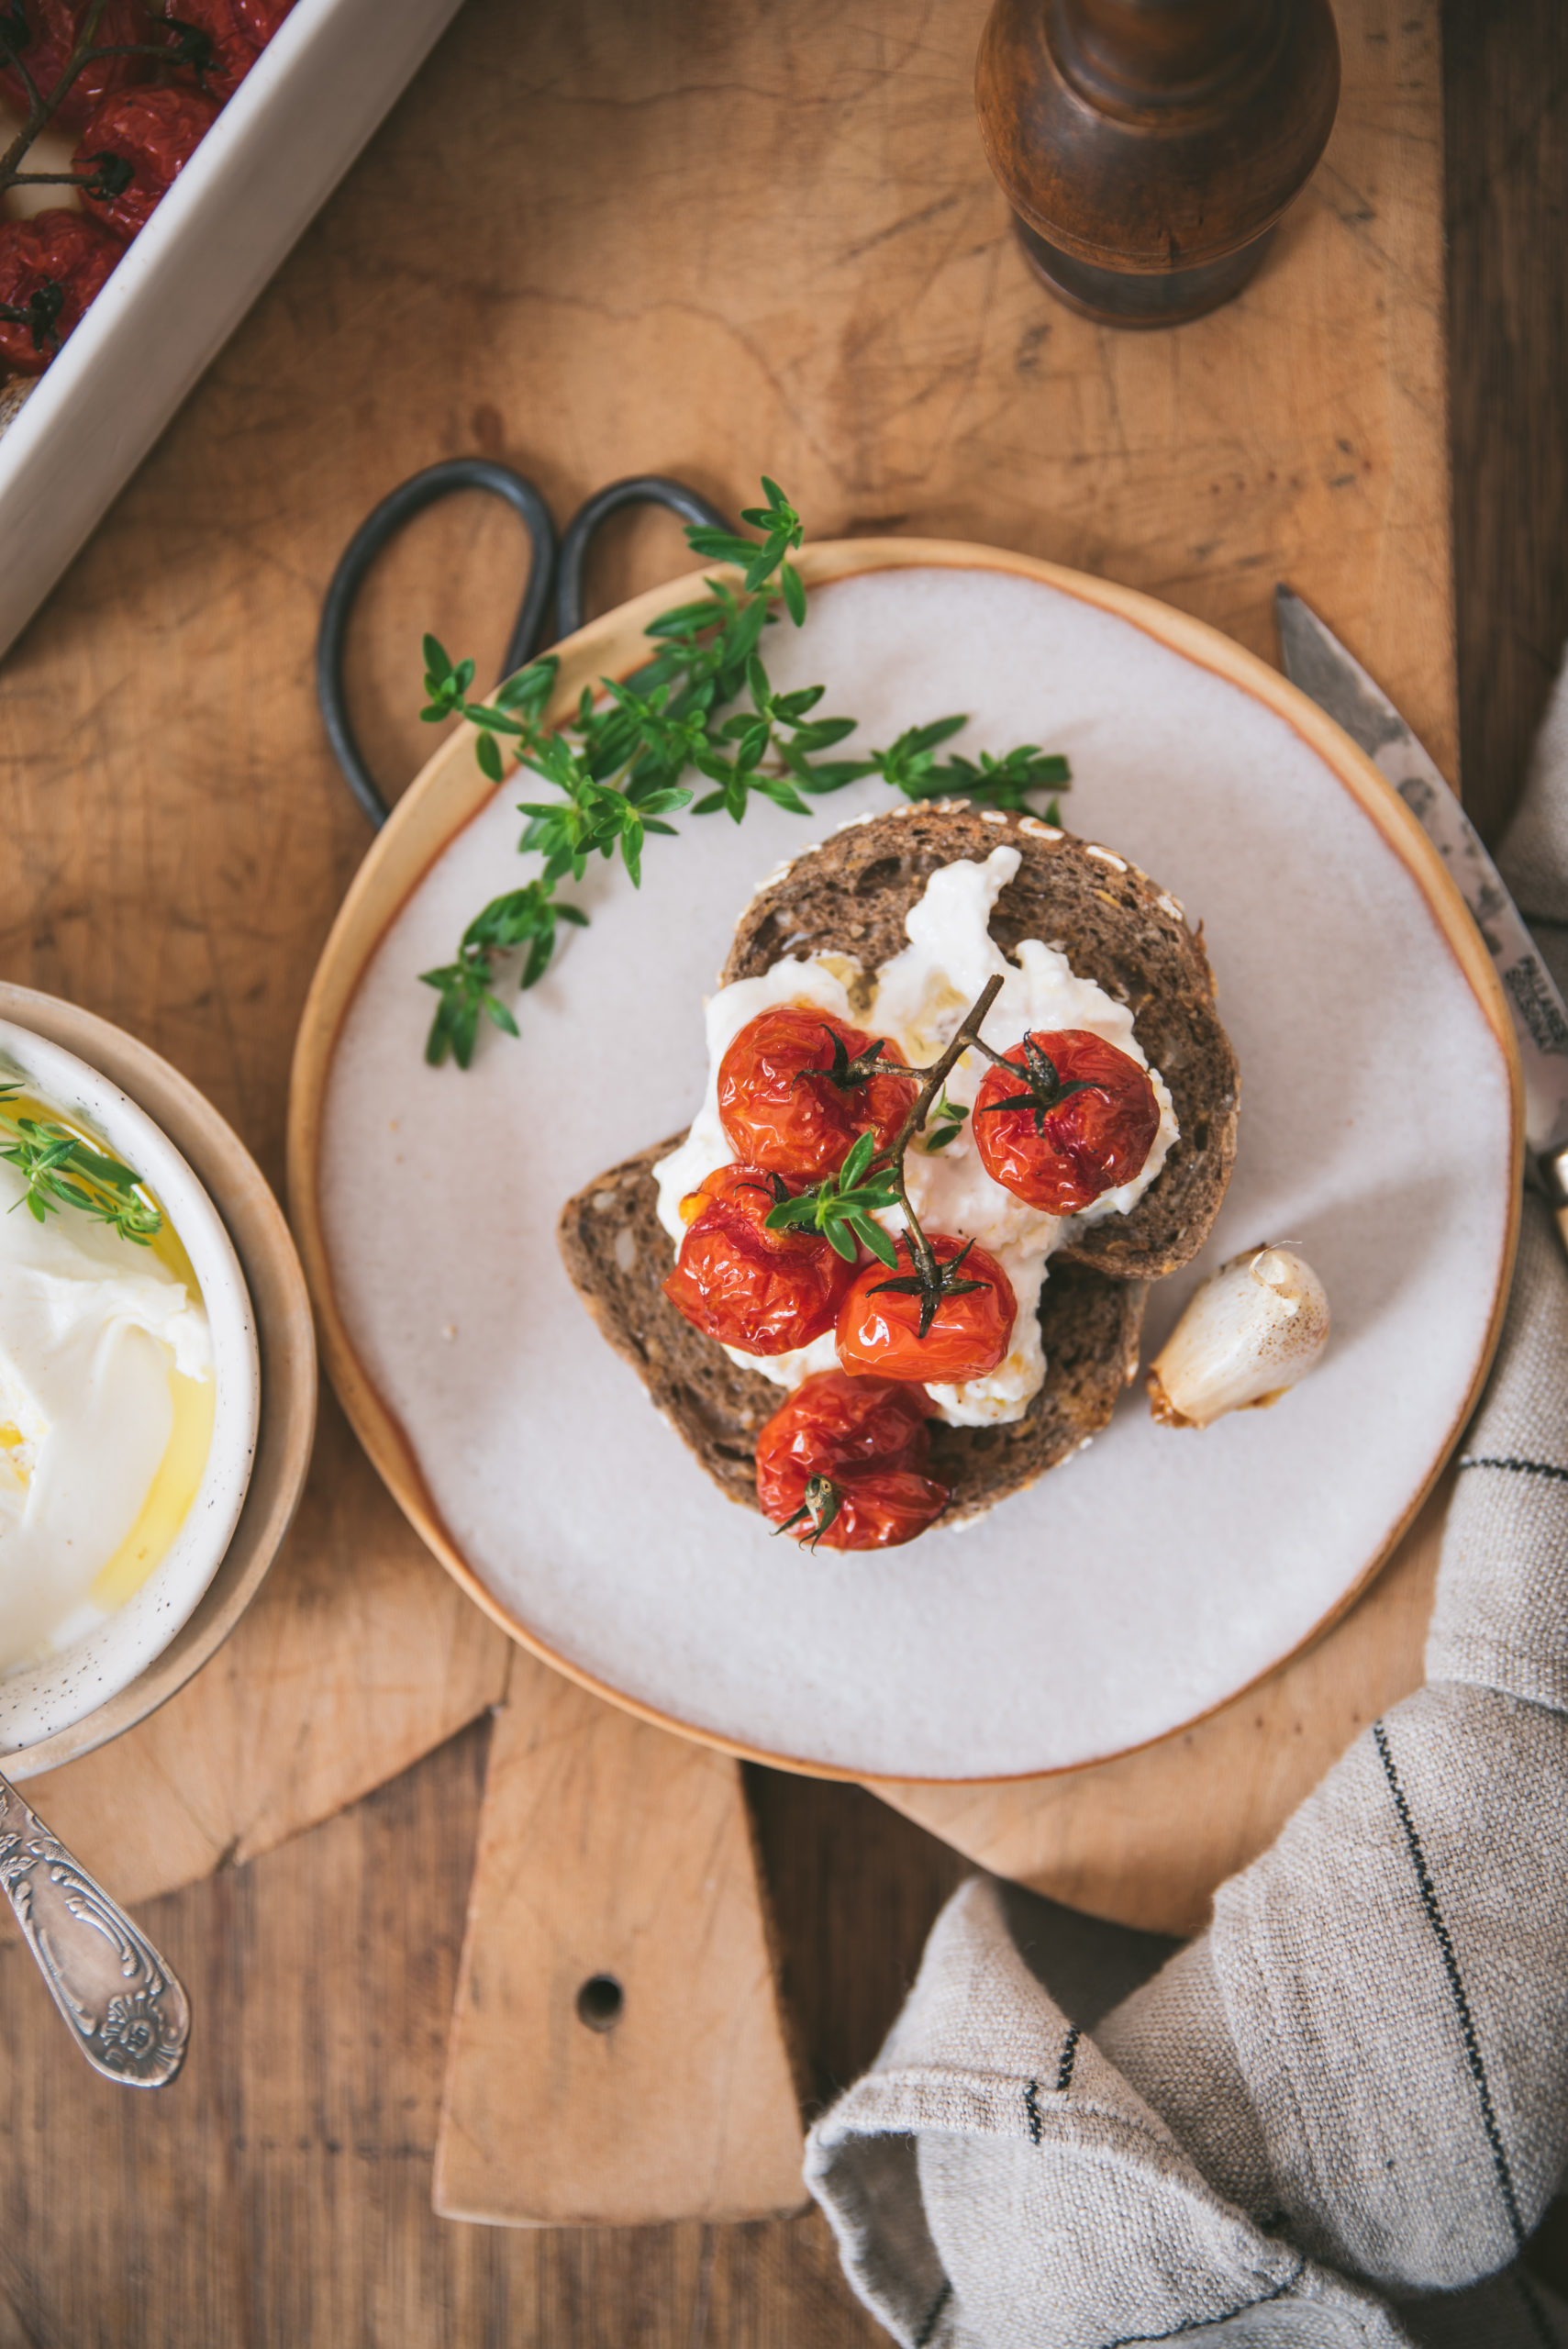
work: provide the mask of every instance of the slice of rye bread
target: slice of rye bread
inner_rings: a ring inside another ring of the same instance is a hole
[[[1200,935],[1194,935],[1175,902],[1122,857],[1025,818],[940,801],[909,806],[846,826],[763,885],[740,917],[720,984],[761,975],[781,959],[829,952],[849,954],[872,974],[907,945],[905,919],[936,869],[962,858],[982,862],[1000,844],[1018,849],[1023,863],[997,900],[989,928],[1005,954],[1029,937],[1062,948],[1075,974],[1091,979],[1134,1011],[1138,1041],[1170,1089],[1181,1131],[1159,1175],[1129,1214],[1080,1228],[1058,1254],[1120,1278],[1155,1279],[1177,1270],[1195,1255],[1208,1235],[1229,1183],[1236,1150],[1240,1079],[1234,1053],[1216,1012],[1214,983]]]
[[[733,1364],[719,1345],[693,1328],[663,1295],[662,1284],[673,1265],[673,1245],[658,1219],[653,1165],[684,1139],[678,1134],[604,1174],[567,1203],[557,1233],[567,1269],[607,1341],[638,1371],[654,1402],[726,1495],[755,1510],[755,1443],[761,1430],[786,1398],[781,1386]],[[1057,1256],[1042,1290],[1040,1318],[1048,1369],[1044,1386],[1018,1422],[970,1430],[932,1422],[931,1472],[954,1490],[944,1523],[976,1516],[1055,1465],[1108,1422],[1118,1396],[1136,1374],[1146,1288],[1140,1281],[1114,1278]]]

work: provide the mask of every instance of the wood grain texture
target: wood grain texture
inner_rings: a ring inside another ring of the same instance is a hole
[[[0,2087],[0,2161],[11,2199],[0,2250],[0,2345],[11,2349],[474,2349],[483,2343],[593,2349],[873,2349],[884,2337],[843,2286],[828,2229],[819,2217],[750,2225],[528,2232],[450,2224],[432,2216],[429,2196],[445,2038],[455,1987],[488,1730],[480,1724],[355,1809],[245,1869],[233,1869],[143,1911],[146,1925],[189,1987],[197,2020],[184,2075],[168,2096],[128,2096],[96,2079],[71,2046],[22,1948],[0,1949],[0,1996],[8,2054]]]
[[[288,1048],[312,963],[365,839],[320,746],[307,681],[315,607],[340,543],[377,495],[432,457],[479,446],[536,470],[560,507],[611,475],[659,464],[733,502],[762,462],[798,487],[817,527],[972,533],[1129,579],[1273,652],[1268,589],[1283,571],[1380,676],[1451,774],[1455,750],[1441,388],[1431,336],[1441,306],[1434,6],[1340,0],[1346,91],[1332,147],[1256,284],[1231,311],[1165,338],[1105,338],[1048,304],[1027,280],[973,134],[966,84],[984,4],[762,6],[469,4],[440,53],[340,190],[0,675],[0,969],[123,1019],[199,1080],[278,1178]],[[429,2216],[430,2159],[486,1732],[475,1729],[316,1834],[160,1903],[147,1922],[193,1987],[198,2032],[187,2076],[166,2099],[121,2099],[85,2072],[17,1949],[0,1951],[0,2007],[8,2051],[0,2159],[12,2223],[0,2248],[0,2343],[75,2349],[200,2341],[411,2349],[505,2340],[567,2349],[859,2349],[884,2337],[850,2297],[819,2221],[578,2233],[452,2227]],[[1508,168],[1507,189],[1454,219],[1455,280],[1486,286],[1453,345],[1462,497],[1483,517],[1465,582],[1466,745],[1497,628],[1533,618],[1551,664],[1558,390],[1568,371],[1550,225],[1568,200],[1560,23],[1546,0],[1496,9],[1490,82],[1450,79],[1455,185]],[[913,1971],[926,1923],[963,1864],[860,1790],[751,1772],[790,1992],[820,2095],[864,2065]],[[416,634],[432,623],[495,664],[520,561],[506,518],[466,502],[424,523],[372,586],[354,648],[361,724],[390,785],[428,747],[408,713]],[[303,1595],[384,1546],[444,1587],[341,1437],[321,1448],[311,1505],[339,1543],[299,1570]],[[677,568],[673,529],[639,520],[606,546],[596,572],[601,604]],[[1483,385],[1507,366],[1515,449],[1488,438]],[[1529,735],[1500,680],[1487,724]],[[1521,417],[1540,457],[1533,481],[1517,453]],[[1297,259],[1314,242],[1335,256],[1322,280]],[[715,198],[711,156],[738,159]],[[1319,351],[1336,382],[1308,388]]]
[[[803,2128],[778,2002],[740,1766],[623,1716],[520,1653],[493,1736],[435,2167],[434,2207],[446,2217],[517,2224],[642,2224],[669,2219],[741,2220],[787,2214],[802,2207]],[[583,2007],[595,1987],[619,1997],[618,2011]]]
[[[1453,353],[1454,526],[1465,797],[1487,838],[1496,841],[1518,796],[1529,751],[1568,636],[1568,440],[1562,429],[1562,387],[1568,351],[1568,276],[1545,257],[1561,247],[1568,202],[1568,13],[1550,0],[1444,0],[1442,33],[1445,53],[1450,340]]]

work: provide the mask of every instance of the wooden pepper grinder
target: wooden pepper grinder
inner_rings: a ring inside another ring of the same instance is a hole
[[[1076,309],[1106,323],[1132,327],[1169,326],[1204,314],[1238,293],[1259,265],[1277,222],[1316,166],[1332,126],[1340,88],[1340,52],[1329,0],[995,0],[979,48],[975,95],[987,158],[1013,208],[1026,254],[1049,288]]]

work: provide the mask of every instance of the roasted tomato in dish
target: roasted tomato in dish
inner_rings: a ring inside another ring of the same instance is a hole
[[[233,0],[234,11],[242,28],[258,48],[265,47],[292,11],[295,0]]]
[[[840,1364],[847,1372],[954,1385],[987,1375],[1006,1359],[1017,1314],[1016,1297],[1006,1275],[995,1259],[976,1244],[937,1234],[927,1234],[939,1268],[940,1291],[928,1294],[906,1237],[899,1238],[899,1272],[892,1274],[878,1261],[861,1268],[837,1318],[837,1345]]]
[[[83,29],[91,0],[10,0],[0,15],[0,92],[24,117],[32,103],[22,70],[46,99],[64,70]],[[95,58],[83,67],[54,113],[53,122],[62,128],[79,130],[110,91],[150,79],[154,61],[143,56],[114,55]],[[95,49],[117,50],[146,44],[150,37],[146,12],[139,0],[108,0],[91,43]]]
[[[879,1149],[888,1146],[918,1092],[914,1076],[879,1074],[854,1081],[852,1065],[878,1044],[877,1060],[904,1063],[898,1048],[811,1006],[781,1005],[764,1011],[740,1030],[722,1058],[717,1080],[720,1121],[733,1150],[751,1163],[805,1180],[817,1180],[837,1171],[862,1132],[874,1130]]]
[[[41,374],[121,258],[124,246],[98,223],[77,212],[51,208],[25,220],[0,221],[0,364],[28,377]]]
[[[256,62],[264,42],[253,37],[237,0],[149,0],[151,39],[167,47],[183,83],[195,88],[221,105],[232,95]]]
[[[928,1399],[918,1386],[831,1372],[807,1378],[764,1427],[757,1443],[757,1492],[762,1511],[779,1530],[790,1529],[804,1544],[843,1550],[866,1550],[899,1545],[925,1531],[945,1509],[951,1489],[925,1474],[929,1457]]]
[[[681,1203],[687,1228],[673,1273],[663,1283],[664,1293],[695,1328],[721,1342],[766,1356],[793,1352],[830,1330],[855,1273],[825,1239],[812,1232],[768,1230],[765,1219],[776,1203],[795,1193],[784,1180],[757,1166],[741,1164],[720,1167]]]
[[[82,191],[83,208],[126,240],[146,225],[156,206],[219,113],[217,104],[195,89],[175,85],[116,92],[95,114],[83,135],[72,164],[77,173],[98,173],[101,194],[89,187]]]
[[[1007,1066],[992,1065],[982,1084],[971,1120],[978,1152],[990,1177],[1031,1206],[1059,1217],[1079,1212],[1108,1190],[1132,1181],[1143,1167],[1158,1131],[1160,1111],[1149,1074],[1127,1054],[1088,1030],[1029,1033],[1006,1056]]]

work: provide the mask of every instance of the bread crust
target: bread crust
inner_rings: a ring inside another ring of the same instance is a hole
[[[755,1445],[762,1429],[786,1398],[781,1386],[732,1363],[722,1348],[692,1327],[663,1295],[662,1283],[674,1261],[670,1239],[658,1219],[653,1165],[684,1139],[679,1133],[606,1173],[566,1203],[557,1233],[566,1267],[608,1343],[638,1372],[655,1404],[727,1497],[756,1511]],[[933,1421],[931,1472],[954,1491],[942,1523],[973,1518],[1052,1468],[1106,1425],[1138,1364],[1146,1286],[1053,1257],[1041,1294],[1040,1319],[1048,1367],[1045,1384],[1018,1422],[962,1430]]]

